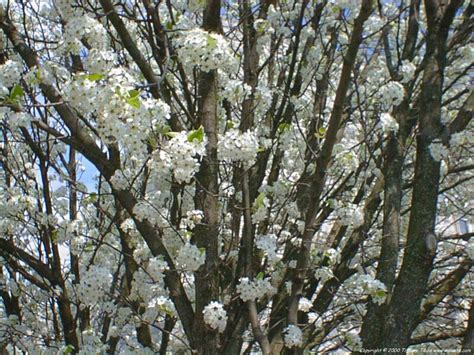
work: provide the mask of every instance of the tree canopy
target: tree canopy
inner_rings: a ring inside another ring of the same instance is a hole
[[[473,273],[474,141],[472,77],[474,60],[472,2],[459,0],[296,0],[157,0],[1,0],[0,13],[0,353],[89,354],[118,353],[229,354],[254,353],[273,354],[394,352],[444,350],[470,351],[474,341]]]

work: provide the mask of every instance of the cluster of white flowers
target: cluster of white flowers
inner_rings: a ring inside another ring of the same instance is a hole
[[[191,229],[192,229],[196,226],[194,225],[201,223],[202,219],[203,219],[204,215],[203,211],[199,210],[192,210],[186,212],[187,217],[185,221],[186,226]]]
[[[119,169],[115,171],[114,175],[110,178],[110,182],[115,189],[120,190],[124,190],[128,188],[130,183],[130,179],[128,179],[125,175],[122,170]]]
[[[210,33],[199,28],[195,28],[188,31],[181,31],[176,41],[178,54],[180,58],[186,58],[185,64],[189,64],[193,66],[197,66],[202,70],[206,72],[211,70],[220,69],[229,72],[235,72],[237,68],[237,62],[227,41],[223,36],[215,33]]]
[[[91,73],[97,73],[104,74],[108,72],[113,66],[115,64],[117,55],[113,51],[97,49],[93,48],[88,54],[87,58],[85,62],[87,70]]]
[[[154,281],[163,280],[164,278],[164,272],[169,269],[168,264],[160,257],[154,257],[149,260],[149,261],[146,269],[149,275]]]
[[[192,244],[186,242],[180,249],[177,255],[176,260],[177,264],[184,270],[189,271],[196,271],[200,266],[204,264],[205,260],[205,251],[201,251],[199,248]]]
[[[297,347],[301,346],[303,343],[303,334],[301,330],[298,326],[291,324],[289,326],[284,329],[284,340],[285,344],[288,348]]]
[[[86,15],[83,15],[67,19],[64,36],[64,44],[66,51],[68,51],[79,56],[82,46],[81,40],[86,40],[88,44],[94,48],[103,49],[107,47],[106,39],[108,38],[107,34],[101,23]]]
[[[467,132],[460,132],[458,133],[453,133],[450,138],[449,144],[451,148],[453,148],[461,146],[465,144],[474,144],[474,138],[471,134],[467,134]]]
[[[355,145],[349,145],[353,142],[348,141],[344,142],[345,138],[342,143],[336,144],[334,150],[336,163],[341,166],[348,171],[355,171],[360,164],[359,157],[356,151],[352,147]]]
[[[101,90],[95,81],[87,80],[85,78],[80,76],[76,76],[69,81],[65,87],[64,94],[64,98],[70,102],[76,109],[84,114],[94,112],[98,103],[100,102],[100,97],[107,93]]]
[[[205,147],[206,141],[205,139],[201,142],[195,139],[191,142],[189,141],[187,132],[183,131],[174,136],[163,149],[159,151],[159,157],[157,163],[157,169],[164,169],[173,171],[175,179],[180,183],[185,182],[189,182],[199,168],[199,162],[198,157],[205,155]]]
[[[226,98],[231,102],[241,102],[242,99],[251,93],[251,87],[242,81],[243,80],[232,79],[227,80],[223,89],[221,93],[222,97]]]
[[[312,306],[312,301],[304,297],[301,297],[299,301],[298,308],[298,310],[303,312],[306,313],[310,311]]]
[[[256,247],[264,252],[270,262],[274,262],[274,261],[278,260],[277,251],[277,236],[274,234],[268,234],[264,235],[258,235],[256,239]]]
[[[85,115],[95,114],[91,117],[95,120],[97,129],[102,140],[107,143],[119,143],[125,152],[133,156],[144,154],[146,149],[144,141],[158,124],[164,124],[169,115],[170,109],[168,105],[162,101],[150,98],[143,98],[140,91],[135,89],[134,84],[137,80],[128,70],[121,68],[112,68],[106,74],[98,73],[76,75],[66,82],[64,94],[65,98],[79,111]]]
[[[8,114],[10,127],[15,128],[22,126],[24,127],[28,127],[28,125],[35,119],[29,113],[25,112],[15,112],[9,111]],[[10,109],[6,109],[4,110],[8,110]]]
[[[224,331],[227,323],[227,313],[221,303],[213,301],[206,306],[203,311],[204,321],[207,325],[213,329],[217,329],[219,333]]]
[[[246,278],[241,278],[239,283],[236,288],[238,293],[240,294],[240,298],[244,301],[255,300],[263,297],[266,295],[270,296],[276,293],[276,288],[272,286],[270,282],[270,278],[250,280],[249,278],[245,277]]]
[[[363,209],[355,204],[348,204],[336,203],[336,207],[334,213],[339,218],[342,225],[348,225],[346,226],[352,225],[353,228],[357,228],[363,225],[364,221],[364,214]]]
[[[438,161],[438,162],[449,157],[449,152],[448,148],[444,146],[441,142],[434,142],[429,145],[430,154],[434,160]]]
[[[270,204],[270,200],[261,193],[254,203],[254,207],[255,209],[252,215],[252,221],[253,223],[257,223],[262,221],[266,218],[267,214],[267,208],[268,208]],[[262,200],[259,196],[263,196]]]
[[[160,312],[165,313],[169,315],[176,315],[176,310],[174,305],[172,301],[167,297],[161,296],[153,298],[149,303],[148,301],[148,309],[156,309]],[[150,322],[153,322],[154,319],[156,319],[156,315],[150,319]]]
[[[380,116],[380,120],[382,127],[382,129],[384,133],[395,132],[397,132],[399,128],[399,125],[395,118],[389,113],[384,113]]]
[[[404,62],[403,62],[401,67],[400,68],[400,73],[402,74],[402,78],[401,82],[403,83],[407,83],[414,78],[416,69],[416,66],[410,62],[406,62],[408,61]]]
[[[404,95],[404,90],[403,85],[395,81],[391,81],[385,85],[380,89],[379,94],[383,107],[388,110],[393,106],[397,106],[403,101]]]
[[[70,6],[74,4],[69,0],[55,0],[54,5],[57,11],[58,11],[62,18],[66,20],[75,16],[81,15],[80,14],[80,8],[76,6]]]
[[[340,260],[340,258],[341,256],[339,251],[333,248],[329,248],[324,252],[324,256],[328,258],[328,261],[329,265],[333,265],[337,264]]]
[[[314,312],[309,312],[307,315],[309,324],[310,323],[313,323],[316,329],[318,329],[322,327],[323,323],[323,319],[318,313]]]
[[[133,316],[133,311],[129,308],[131,307],[124,307],[126,306],[120,307],[119,305],[115,311],[115,317],[114,321],[115,325],[122,327],[126,324],[127,324],[128,320],[132,318]]]
[[[322,281],[320,282],[324,283],[328,280],[334,276],[332,270],[329,268],[325,266],[324,266],[315,270],[314,275],[316,279]]]
[[[92,265],[89,269],[84,271],[81,275],[80,283],[77,288],[77,292],[78,296],[82,303],[89,305],[94,305],[98,303],[104,296],[108,290],[112,281],[112,275],[108,269],[104,267],[96,265]]]
[[[133,209],[133,213],[136,219],[140,221],[148,220],[148,221],[152,223],[156,223],[157,216],[156,215],[156,211],[152,208],[150,208],[150,204],[144,201],[139,201],[134,207]]]
[[[360,350],[362,346],[362,342],[360,337],[356,330],[353,329],[344,333],[344,337],[347,342],[347,344],[350,348],[351,350],[356,351]]]
[[[255,131],[249,131],[242,133],[237,129],[229,129],[224,135],[220,135],[218,146],[218,155],[220,160],[229,161],[241,161],[246,162],[247,165],[252,165],[256,159],[259,143],[257,135]]]
[[[167,293],[165,289],[164,280],[166,270],[169,270],[168,265],[161,256],[150,258],[146,263],[146,269],[140,269],[134,273],[133,278],[131,291],[129,296],[130,300],[139,300],[148,305],[153,300],[160,296],[165,296]]]
[[[8,95],[8,88],[19,82],[23,70],[22,66],[17,61],[7,60],[4,64],[0,65],[0,96],[4,96]]]
[[[81,233],[81,229],[85,227],[82,220],[72,220],[74,221],[67,220],[63,220],[58,223],[58,232],[56,242],[59,243],[64,243],[73,239],[77,235]]]
[[[374,303],[381,304],[385,301],[387,293],[387,289],[385,285],[380,281],[374,278],[370,275],[367,274],[358,276],[357,282],[362,288],[365,292],[371,296]]]
[[[92,327],[83,331],[80,338],[82,343],[81,348],[78,354],[80,355],[101,354],[105,353],[107,349],[107,345],[101,341],[101,335],[96,333]],[[64,352],[67,354],[68,352]]]
[[[474,239],[472,238],[470,238],[468,243],[466,244],[465,249],[468,256],[471,260],[474,260]]]

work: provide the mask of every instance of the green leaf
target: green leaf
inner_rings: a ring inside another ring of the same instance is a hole
[[[64,350],[64,354],[71,354],[74,350],[75,349],[73,345],[67,345]]]
[[[255,205],[257,209],[264,207],[265,193],[261,192],[257,197],[255,201]]]
[[[51,235],[51,240],[53,243],[57,243],[58,238],[59,234],[58,230],[53,230],[52,234]]]
[[[201,255],[205,255],[206,251],[206,248],[199,248],[199,250],[201,254]]]
[[[149,136],[148,138],[148,142],[151,147],[153,150],[157,149],[158,145],[158,143],[155,137],[153,136]]]
[[[135,89],[131,89],[133,90],[129,90],[128,93],[129,96],[127,100],[127,103],[132,106],[138,109],[141,107],[140,95],[140,91],[139,91]]]
[[[209,48],[212,49],[217,48],[217,39],[212,36],[213,35],[208,35],[207,38],[207,43]]]
[[[256,277],[257,280],[263,280],[264,276],[265,276],[264,272],[259,272]]]
[[[170,132],[165,132],[164,134],[169,137],[172,138],[176,137],[178,134],[178,132],[168,131]]]
[[[84,250],[86,252],[90,252],[94,251],[94,246],[93,242],[89,242],[85,245]]]
[[[171,316],[173,316],[174,315],[171,309],[164,304],[163,304],[159,305],[159,307],[160,311],[165,313]]]
[[[375,294],[376,297],[382,298],[386,296],[386,291],[382,289],[380,289],[376,291]]]
[[[158,123],[153,127],[154,131],[156,134],[165,135],[169,132],[171,131],[171,129],[169,125],[165,124]]]
[[[89,197],[92,203],[93,202],[97,202],[97,194],[93,192],[92,192]]]
[[[138,109],[140,108],[141,104],[140,100],[138,96],[134,96],[127,99],[127,103],[132,106]]]
[[[281,134],[290,129],[291,128],[291,124],[289,123],[281,123],[278,127],[278,133]]]
[[[97,81],[101,80],[105,78],[105,75],[98,73],[93,73],[91,74],[85,75],[85,79],[91,81]]]
[[[174,27],[172,22],[170,21],[169,20],[166,24],[166,29],[169,30],[173,30],[173,26]]]
[[[189,142],[194,142],[192,141],[196,140],[199,142],[203,142],[204,138],[204,128],[201,126],[199,129],[192,131],[188,134],[187,138]]]
[[[10,99],[15,102],[18,101],[19,98],[24,96],[25,93],[23,89],[20,85],[16,84],[15,84],[11,91],[10,95]]]
[[[317,130],[319,131],[315,133],[314,136],[320,139],[324,138],[326,134],[326,130],[327,131],[325,127],[321,127]]]
[[[129,90],[128,93],[130,98],[138,97],[140,95],[140,91],[135,89],[131,89],[133,90]]]
[[[257,149],[257,153],[265,152],[266,150],[266,148],[264,147],[260,147]]]

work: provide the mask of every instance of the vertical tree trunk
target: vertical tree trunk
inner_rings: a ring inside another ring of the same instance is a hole
[[[397,111],[396,117],[400,127],[398,133],[392,132],[384,149],[384,164],[383,168],[384,184],[384,191],[382,241],[381,251],[377,269],[376,278],[385,284],[387,288],[387,303],[390,299],[395,279],[398,263],[401,215],[402,181],[402,176],[404,145],[406,138],[406,120],[408,113],[408,108],[406,102]],[[364,319],[361,331],[361,335],[365,349],[374,349],[378,348],[376,341],[381,338],[379,332],[383,329],[379,326],[383,321],[386,304],[377,305],[371,301],[368,305],[367,313]]]
[[[432,265],[436,250],[435,224],[436,220],[440,173],[440,162],[435,160],[430,153],[430,146],[433,141],[440,137],[442,131],[441,118],[441,102],[445,61],[446,54],[445,49],[448,30],[457,9],[462,1],[451,1],[449,5],[446,1],[426,0],[425,5],[428,21],[427,47],[425,57],[426,65],[423,75],[419,104],[419,133],[417,137],[417,144],[412,204],[407,237],[406,247],[403,261],[390,304],[384,320],[384,326],[377,343],[384,348],[408,348],[411,335],[416,325],[420,312],[420,305],[427,288],[428,279],[432,270]]]
[[[203,222],[194,228],[194,236],[197,247],[206,249],[206,262],[195,274],[195,282],[196,302],[194,326],[194,337],[196,349],[199,354],[214,354],[219,351],[219,335],[216,330],[212,330],[203,322],[203,308],[212,301],[217,301],[219,292],[217,268],[219,259],[218,246],[218,225],[219,219],[218,196],[219,191],[218,180],[217,138],[218,128],[217,106],[218,102],[218,77],[217,70],[212,70],[208,72],[201,72],[199,79],[199,99],[198,124],[203,126],[207,139],[206,156],[202,158],[201,166],[196,176],[196,185],[195,206],[204,212]],[[212,32],[221,32],[220,9],[220,0],[209,0],[206,4],[203,15],[203,29]]]

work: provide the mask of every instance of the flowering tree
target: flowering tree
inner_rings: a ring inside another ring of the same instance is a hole
[[[473,210],[473,95],[469,88],[474,55],[471,36],[473,4],[463,0],[360,1],[342,0],[306,1],[222,1],[2,0],[0,7],[1,180],[0,185],[0,349],[4,352],[19,350],[31,353],[164,353],[233,354],[254,351],[266,354],[387,349],[471,349],[474,337],[474,311],[471,303],[474,245],[468,222]]]

